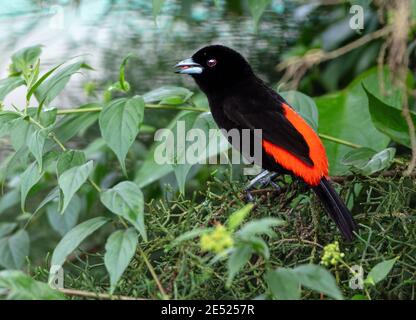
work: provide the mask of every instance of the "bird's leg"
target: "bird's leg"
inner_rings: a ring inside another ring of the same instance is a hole
[[[273,180],[278,174],[274,172],[270,172],[267,170],[262,171],[262,172],[249,182],[245,189],[247,200],[251,202],[255,200],[254,199],[250,191],[254,189],[255,185],[259,184],[262,188],[270,184],[271,185],[278,191],[280,191],[280,188]]]

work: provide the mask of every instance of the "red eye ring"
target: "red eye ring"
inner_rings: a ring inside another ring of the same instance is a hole
[[[215,66],[217,64],[217,60],[215,59],[209,59],[207,62],[207,66],[211,68]]]

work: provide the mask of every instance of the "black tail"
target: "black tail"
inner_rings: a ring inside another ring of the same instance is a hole
[[[344,238],[349,241],[353,240],[354,236],[353,231],[356,231],[358,228],[350,212],[338,194],[334,189],[329,181],[325,177],[320,180],[319,185],[314,188],[315,193],[316,193],[322,202],[327,212],[332,219],[336,224]]]

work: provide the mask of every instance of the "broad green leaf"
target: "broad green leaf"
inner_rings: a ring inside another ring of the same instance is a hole
[[[367,97],[361,83],[371,86],[374,91],[378,91],[378,78],[377,67],[364,73],[355,79],[348,87],[341,91],[320,97],[314,99],[318,107],[319,115],[319,133],[329,135],[365,147],[380,151],[386,148],[390,140],[387,136],[379,132],[374,126],[370,116]],[[345,174],[349,168],[341,163],[341,160],[352,148],[347,146],[327,140],[323,140],[328,158],[329,162],[330,174],[335,175]]]
[[[36,209],[34,213],[35,214],[39,212],[43,207],[55,199],[59,198],[60,192],[60,191],[59,187],[56,187],[52,189],[48,194],[41,202]]]
[[[35,131],[35,127],[26,119],[21,117],[21,118],[16,119],[13,123],[13,125],[10,132],[11,143],[16,152],[17,151],[26,146],[29,139]]]
[[[269,289],[275,298],[281,300],[299,300],[301,296],[300,284],[297,278],[297,274],[291,269],[285,268],[279,268],[275,270],[270,270],[266,273],[265,277],[265,281],[267,282]]]
[[[406,121],[402,114],[402,110],[394,107],[383,102],[374,95],[364,86],[364,89],[368,97],[369,108],[371,116],[373,123],[379,131],[389,136],[392,140],[410,148],[411,146],[408,126]],[[411,111],[410,114],[414,124],[416,122],[416,113]]]
[[[167,97],[161,100],[159,104],[164,105],[172,105],[172,106],[176,105],[180,105],[184,103],[184,101],[182,97],[178,96],[170,96],[172,97]]]
[[[99,117],[99,121],[101,133],[108,146],[114,151],[121,165],[123,171],[126,176],[125,158],[139,131],[139,127],[143,120],[144,108],[144,102],[142,97],[137,96],[130,99],[123,98],[112,101],[104,107]]]
[[[185,88],[172,86],[166,86],[155,89],[143,95],[143,98],[146,103],[154,103],[162,101],[171,97],[181,97],[182,101],[182,103],[186,102],[193,94],[191,91]]]
[[[227,263],[228,275],[226,285],[228,287],[230,286],[233,280],[236,275],[243,267],[249,260],[252,254],[252,249],[250,246],[244,245],[242,246],[236,247],[231,253],[230,257],[228,259]]]
[[[368,148],[359,148],[347,153],[342,161],[342,164],[352,166],[355,170],[364,175],[370,175],[387,168],[390,166],[394,159],[395,153],[395,148],[388,148],[379,152],[378,153]]]
[[[173,167],[180,191],[184,194],[187,175],[192,167],[196,164],[204,164],[208,159],[228,150],[230,146],[229,142],[219,130],[211,114],[209,112],[200,114],[189,113],[180,119],[185,125],[183,131],[179,130],[172,131],[180,134],[183,132],[184,136],[174,136],[173,139],[178,147],[178,141],[185,141],[185,145],[176,148],[171,156],[171,162],[174,162]],[[165,141],[167,147],[171,146],[169,141]]]
[[[20,200],[20,196],[21,194],[19,189],[18,188],[14,188],[0,197],[0,215],[7,210],[15,206],[15,205],[19,204]]]
[[[269,260],[270,256],[270,251],[268,246],[266,242],[260,237],[255,236],[251,236],[250,239],[244,239],[244,241],[250,244],[253,249],[253,251],[261,255],[267,260]]]
[[[12,60],[12,64],[11,69],[13,72],[20,73],[22,72],[23,74],[28,75],[32,67],[37,61],[40,55],[42,50],[40,45],[34,45],[36,46],[26,47],[21,49],[13,54],[11,58]]]
[[[65,298],[64,294],[63,294],[58,291],[51,288],[48,284],[37,281],[32,278],[24,273],[20,271],[12,270],[5,270],[0,272],[0,289],[7,289],[7,298],[17,300],[64,300]]]
[[[386,278],[392,269],[394,265],[397,260],[397,258],[387,260],[379,263],[371,269],[365,281],[365,283],[369,283],[373,285],[374,285]]]
[[[347,166],[361,167],[368,163],[368,162],[376,153],[376,151],[375,151],[370,148],[362,147],[364,148],[353,149],[349,152],[345,154],[345,155],[341,161],[341,163]]]
[[[60,120],[55,127],[54,131],[58,139],[63,143],[64,143],[71,139],[77,135],[83,132],[93,125],[97,120],[100,112],[84,112],[80,114],[73,114],[67,115]],[[102,105],[95,103],[90,103],[92,104],[87,104],[80,107],[77,109],[100,109]],[[49,149],[55,145],[52,143],[45,149]]]
[[[144,162],[137,172],[134,180],[140,188],[142,188],[174,171],[173,168],[169,163],[172,159],[171,155],[163,151],[167,150],[170,143],[169,138],[166,136],[155,143],[147,154]],[[190,111],[185,111],[179,113],[171,122],[167,127],[165,132],[173,132],[175,135],[177,131],[177,125],[179,121],[192,122],[197,118],[198,114]],[[165,157],[161,163],[155,161],[156,156],[155,153],[164,155]]]
[[[247,204],[247,205],[231,214],[228,220],[227,225],[230,230],[234,230],[239,227],[244,220],[248,215],[254,207],[254,204],[250,203],[251,204]]]
[[[330,272],[321,266],[310,264],[299,266],[293,269],[296,275],[298,280],[302,285],[310,289],[324,294],[328,296],[337,300],[342,300],[343,298],[342,294],[337,285],[335,279]]]
[[[74,167],[79,166],[85,163],[86,159],[85,155],[83,151],[75,150],[67,150],[62,153],[59,158],[56,165],[57,175],[59,176],[64,172]]]
[[[39,171],[42,171],[42,167],[43,153],[46,137],[46,131],[42,130],[35,130],[30,137],[29,135],[27,143],[30,152],[33,154],[39,167]]]
[[[71,76],[76,73],[81,69],[92,69],[83,62],[76,62],[59,69],[51,76],[50,76],[39,86],[35,92],[36,99],[45,106],[49,105],[64,88],[68,82]]]
[[[396,152],[396,148],[388,148],[386,149],[381,151],[376,154],[363,166],[357,169],[364,175],[370,175],[388,168],[392,164]]]
[[[21,199],[21,209],[24,213],[25,211],[25,201],[28,194],[32,187],[36,185],[41,178],[43,174],[44,173],[40,172],[35,162],[32,162],[28,167],[22,174],[20,179],[21,179],[20,183]]]
[[[89,161],[82,165],[74,167],[62,173],[58,178],[58,183],[61,190],[63,194],[63,198],[62,207],[60,212],[64,212],[71,200],[74,195],[81,187],[86,181],[91,173],[93,169],[93,161]]]
[[[298,112],[315,131],[318,131],[318,110],[314,100],[308,96],[300,92],[296,91],[288,91],[286,92],[281,92],[280,94],[289,104],[291,106]]]
[[[57,115],[57,109],[55,108],[51,108],[53,109],[45,110],[39,114],[39,120],[42,125],[47,128],[55,124]],[[33,109],[35,108],[31,108],[29,109]]]
[[[21,269],[23,266],[29,253],[30,242],[28,234],[25,230],[20,230],[13,235],[0,239],[0,265],[7,269]]]
[[[79,246],[82,241],[90,235],[109,221],[109,219],[102,217],[97,217],[83,222],[72,229],[63,237],[56,247],[53,253],[51,261],[51,270],[55,270],[56,268],[61,267],[64,263],[67,257]]]
[[[119,230],[115,232],[108,238],[105,246],[106,252],[104,256],[104,262],[107,270],[110,276],[110,293],[113,293],[117,283],[120,278],[129,264],[135,253],[138,242],[138,236],[134,229],[130,228],[126,230]]]
[[[271,0],[248,0],[249,9],[253,18],[254,24],[256,28],[259,22],[260,18],[268,6],[271,2]]]
[[[50,203],[47,207],[47,214],[48,220],[53,229],[57,232],[62,236],[63,236],[69,231],[77,224],[79,216],[81,209],[81,202],[80,198],[75,194],[65,211],[61,214],[59,211],[59,205],[58,201]]]
[[[0,101],[3,101],[6,96],[12,91],[16,88],[24,84],[25,83],[23,79],[22,78],[17,76],[12,76],[14,77],[11,77],[0,80]]]
[[[3,222],[5,223],[0,223],[0,238],[4,237],[10,234],[17,226],[17,224],[15,223],[11,223]]]
[[[134,226],[139,232],[145,241],[147,241],[146,229],[144,222],[144,200],[143,195],[139,187],[135,183],[128,181],[123,181],[112,188],[102,192],[100,198],[102,203],[112,212],[124,218]]]
[[[10,134],[10,130],[11,128],[14,124],[14,120],[21,118],[19,114],[15,112],[5,111],[0,111],[0,137]]]
[[[263,219],[254,220],[244,224],[242,228],[237,232],[237,235],[243,238],[248,239],[253,236],[258,235],[265,234],[270,236],[274,236],[274,232],[271,228],[285,224],[285,221],[275,218],[261,218]]]

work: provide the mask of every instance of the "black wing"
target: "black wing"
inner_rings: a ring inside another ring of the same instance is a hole
[[[257,102],[250,99],[252,101],[237,101],[233,99],[224,103],[224,112],[227,118],[237,124],[242,128],[253,129],[262,129],[262,138],[281,148],[287,150],[308,165],[313,166],[314,164],[309,155],[309,147],[303,136],[297,130],[287,119],[284,114],[281,105],[282,102],[278,100],[274,101],[275,107],[269,107],[259,106]]]

